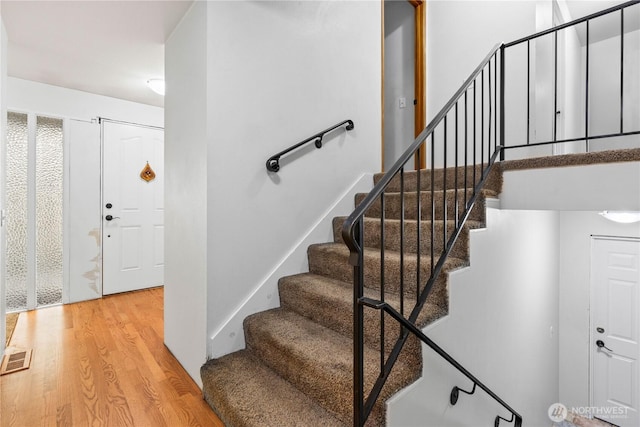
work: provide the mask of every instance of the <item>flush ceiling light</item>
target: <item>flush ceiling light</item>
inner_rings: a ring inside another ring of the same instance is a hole
[[[605,218],[611,221],[619,223],[632,223],[640,221],[640,212],[636,211],[603,211],[599,213]]]
[[[163,96],[165,95],[165,81],[161,79],[151,79],[147,81],[147,85],[150,89],[159,94]]]

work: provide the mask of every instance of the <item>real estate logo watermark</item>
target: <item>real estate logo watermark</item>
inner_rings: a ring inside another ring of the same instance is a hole
[[[565,420],[568,414],[568,410],[563,404],[559,403],[554,403],[549,407],[548,411],[548,415],[550,419],[554,422],[561,422]]]
[[[560,423],[568,418],[570,414],[587,418],[600,417],[598,418],[615,419],[626,418],[628,408],[620,406],[608,406],[598,407],[592,406],[572,407],[570,411],[566,406],[560,403],[553,403],[548,410],[548,415],[551,420],[556,423]]]

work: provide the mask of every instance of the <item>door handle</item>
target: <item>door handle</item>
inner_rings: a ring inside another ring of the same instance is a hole
[[[613,352],[614,351],[607,347],[606,347],[605,343],[601,340],[597,340],[596,343],[597,347],[599,348],[603,348],[611,352]]]
[[[111,221],[114,219],[118,219],[121,217],[115,217],[111,215],[106,215],[104,220]]]

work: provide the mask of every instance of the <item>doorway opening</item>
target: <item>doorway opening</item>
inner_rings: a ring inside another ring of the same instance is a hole
[[[412,0],[408,1],[383,1],[383,33],[382,50],[383,54],[382,133],[382,171],[387,170],[407,148],[426,125],[425,66],[425,30],[426,4],[421,0]],[[418,169],[426,167],[425,149],[423,145],[415,158],[414,167]]]

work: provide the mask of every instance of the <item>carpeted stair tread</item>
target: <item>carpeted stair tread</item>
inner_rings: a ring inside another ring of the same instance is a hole
[[[270,368],[345,422],[351,422],[352,410],[353,364],[352,339],[329,329],[305,317],[283,308],[278,308],[255,314],[245,319],[245,331],[247,347]],[[382,392],[386,397],[419,377],[420,367],[407,365],[398,361]],[[365,366],[374,368],[365,370],[365,390],[370,390],[377,377],[378,353],[365,345]],[[381,406],[377,411],[379,416],[382,412]]]
[[[326,327],[351,338],[353,325],[353,284],[310,273],[302,273],[281,278],[279,282],[279,292],[282,306]],[[380,316],[378,310],[366,309],[365,314],[365,342],[372,347],[377,347],[380,342]],[[419,326],[424,326],[446,315],[448,311],[448,306],[445,301],[426,302],[416,322]],[[399,330],[396,323],[389,321],[385,323],[385,347],[388,351],[395,344]],[[401,310],[399,294],[385,293],[384,300],[397,310]],[[369,298],[380,299],[380,294],[379,290],[364,288],[364,295]],[[415,298],[405,300],[403,309],[407,310],[415,305]],[[413,352],[412,363],[421,363],[415,356],[421,354],[413,348],[408,352]],[[407,347],[413,344],[407,342]]]
[[[353,267],[349,263],[349,250],[344,244],[336,243],[311,244],[308,249],[309,272],[322,275],[342,281],[349,282],[353,280]],[[420,265],[418,269],[418,260],[416,254],[404,253],[404,292],[409,295],[415,294],[415,288],[417,281],[418,270],[420,274],[421,282],[429,277],[431,270],[430,256],[424,253],[420,258]],[[363,252],[364,262],[364,286],[373,289],[380,289],[381,279],[380,263],[381,255],[379,249],[364,248]],[[387,250],[385,254],[384,284],[387,292],[399,292],[399,287],[401,275],[401,256],[399,252]],[[468,261],[463,259],[448,257],[443,268],[443,273],[468,265]],[[432,292],[434,298],[440,298],[442,295],[434,295],[440,292],[446,293],[446,278],[441,277],[440,289],[437,283]]]
[[[469,230],[481,228],[485,226],[479,221],[467,220],[451,252],[451,256],[464,259],[468,259]],[[381,248],[381,222],[379,218],[364,217],[364,247]],[[401,245],[401,229],[402,221],[398,219],[385,219],[384,225],[385,229],[385,249],[400,251]],[[417,230],[418,220],[404,220],[404,252],[417,252]],[[432,221],[420,221],[421,235],[421,252],[425,254],[430,253],[431,245],[431,238]],[[443,240],[444,225],[443,221],[435,221],[434,226],[434,253],[441,253],[444,247]],[[347,217],[337,217],[333,219],[334,243],[343,243],[342,228]],[[455,220],[447,220],[446,224],[448,234],[454,229]]]
[[[210,360],[200,369],[203,382],[203,392],[205,399],[214,410],[227,427],[269,427],[347,426],[346,425],[273,371],[265,366],[246,349],[220,358]]]
[[[459,217],[463,214],[465,204],[470,201],[471,192],[467,192],[466,199],[464,191],[446,190],[446,197],[447,202],[446,207],[447,219],[454,219],[456,210],[456,195],[458,203],[457,208]],[[385,219],[400,219],[402,211],[402,194],[398,192],[385,193],[384,201],[385,209]],[[415,220],[418,216],[418,198],[416,192],[404,192],[404,216],[405,220]],[[432,205],[432,192],[423,190],[420,194],[420,216],[421,220],[433,220]],[[478,196],[469,216],[470,220],[478,221],[484,223],[485,219],[485,199],[490,196],[483,192]],[[444,191],[436,191],[433,196],[435,211],[435,219],[440,220],[444,219]],[[381,204],[380,199],[377,199],[366,212],[364,216],[371,217],[380,218],[381,214]],[[366,193],[358,193],[355,197],[355,204],[359,205],[367,195]]]
[[[457,182],[459,186],[465,186],[465,171],[466,173],[466,186],[473,187],[480,179],[482,169],[487,166],[476,165],[475,168],[475,181],[473,180],[474,166],[465,167],[459,165],[457,173],[458,178]],[[443,189],[446,176],[446,189],[454,188],[455,183],[456,171],[451,167],[446,169],[435,169],[433,182],[436,189]],[[484,189],[490,191],[495,195],[501,193],[502,189],[502,172],[499,164],[495,163],[487,179]],[[418,173],[415,171],[408,171],[404,173],[404,191],[416,190]],[[420,187],[424,190],[430,190],[431,186],[431,180],[432,170],[423,168],[420,172]],[[400,176],[398,173],[391,181],[389,187],[385,190],[388,192],[396,192],[400,191]],[[374,183],[378,183],[384,175],[384,173],[379,173],[374,175]]]

